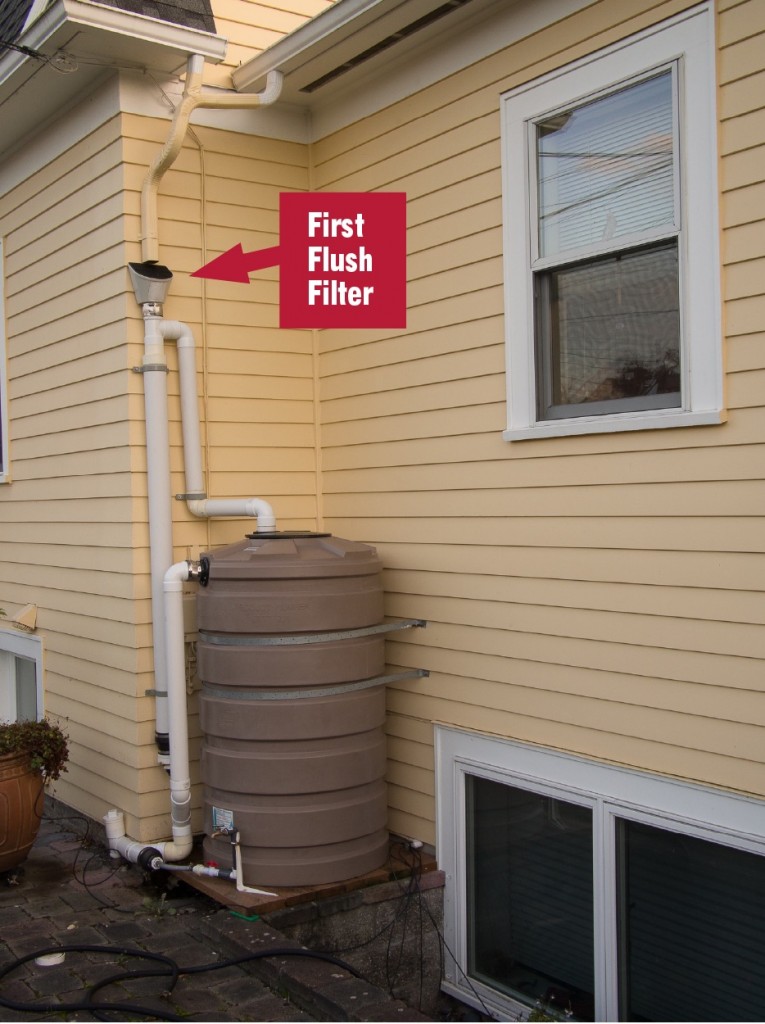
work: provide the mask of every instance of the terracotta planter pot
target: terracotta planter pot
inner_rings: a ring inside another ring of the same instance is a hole
[[[43,779],[40,772],[29,770],[29,756],[25,753],[0,755],[0,871],[10,870],[26,858],[36,838],[43,810]]]

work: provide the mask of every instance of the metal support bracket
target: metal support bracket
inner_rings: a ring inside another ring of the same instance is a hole
[[[152,371],[159,371],[169,373],[169,367],[165,364],[160,364],[148,364],[137,366],[133,366],[131,369],[133,373],[141,374]]]
[[[202,684],[202,695],[214,698],[241,701],[268,701],[319,698],[338,695],[398,682],[408,679],[429,677],[430,672],[424,669],[411,669],[401,672],[377,676],[355,682],[308,689],[292,690],[267,690],[230,688],[215,686],[206,683]]]
[[[407,619],[360,628],[331,632],[312,634],[300,634],[281,636],[261,636],[253,635],[241,636],[212,634],[202,630],[198,633],[201,640],[206,643],[223,646],[287,646],[330,642],[392,632],[415,627],[424,628],[427,624],[427,620],[417,619]]]

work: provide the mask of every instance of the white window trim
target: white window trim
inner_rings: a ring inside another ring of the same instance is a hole
[[[12,628],[0,627],[0,652],[28,659],[34,662],[35,666],[36,698],[37,716],[40,720],[44,717],[43,658],[43,644],[40,636],[26,634]],[[4,671],[1,658],[0,661],[0,686],[6,686],[15,685],[15,679],[11,679],[9,674]]]
[[[594,944],[596,1020],[618,1020],[617,931],[615,894],[616,888],[616,818],[625,818],[765,856],[765,809],[762,801],[672,778],[594,761],[550,749],[439,725],[435,726],[437,833],[439,867],[445,872],[444,923],[446,943],[454,958],[446,957],[443,988],[480,1010],[487,1007],[501,1019],[525,1019],[530,1008],[473,979],[467,979],[467,947],[466,776],[475,775],[590,807],[593,815]]]
[[[502,149],[508,426],[503,436],[508,440],[721,423],[724,419],[717,168],[714,12],[709,1],[615,45],[503,95],[502,100]],[[530,182],[528,154],[528,124],[568,100],[571,104],[677,60],[678,64],[681,198],[682,202],[681,302],[683,382],[683,407],[544,421],[537,420],[531,263]]]
[[[8,412],[7,389],[7,362],[4,296],[4,260],[3,239],[0,237],[0,432],[1,436],[0,449],[0,483],[8,482],[9,478]]]

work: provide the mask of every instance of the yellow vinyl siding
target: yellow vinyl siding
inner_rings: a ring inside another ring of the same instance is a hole
[[[387,613],[427,618],[429,625],[388,643],[392,664],[430,669],[430,678],[398,684],[390,690],[391,826],[407,834],[433,839],[432,721],[443,722],[764,795],[762,756],[765,723],[762,512],[765,508],[763,426],[762,336],[765,195],[762,168],[765,120],[755,83],[765,70],[763,35],[743,4],[720,13],[722,203],[728,423],[715,427],[506,443],[500,436],[505,423],[499,93],[691,5],[648,2],[629,6],[599,3],[317,143],[313,148],[315,188],[335,190],[405,190],[408,197],[409,316],[407,332],[322,332],[320,358],[323,504],[327,529],[376,544],[386,568]],[[750,54],[749,64],[731,59],[733,49]],[[747,89],[736,83],[751,74]]]
[[[38,629],[45,639],[45,710],[67,721],[73,761],[55,789],[58,797],[97,819],[112,805],[125,810],[128,833],[146,842],[169,833],[167,773],[156,764],[152,662],[143,381],[132,369],[142,361],[143,323],[129,285],[126,262],[140,259],[140,191],[146,170],[167,136],[169,123],[125,114],[102,125],[0,199],[0,226],[4,239],[11,423],[11,483],[0,488],[0,603],[11,611],[27,602],[38,605]],[[251,138],[199,127],[161,183],[159,200],[161,256],[175,274],[165,314],[190,324],[197,340],[199,399],[209,494],[216,497],[266,496],[276,507],[281,528],[316,526],[316,439],[314,426],[313,351],[311,334],[278,329],[278,269],[260,275],[251,288],[194,280],[188,274],[237,240],[248,250],[275,244],[278,236],[278,195],[281,188],[307,188],[307,152],[296,144],[261,139],[254,154]],[[176,557],[238,539],[255,524],[243,520],[199,521],[179,502],[174,504]],[[172,493],[184,491],[176,350],[168,343]],[[190,709],[192,757],[198,758],[199,728],[194,697]],[[194,827],[201,828],[198,789],[194,790]]]
[[[123,788],[137,792],[137,776],[125,743],[135,724],[135,610],[133,582],[133,486],[129,445],[125,314],[120,123],[116,117],[106,121],[0,199],[0,228],[4,237],[5,298],[9,385],[11,482],[0,489],[0,574],[3,605],[9,610],[29,602],[38,605],[38,629],[44,641],[46,712],[61,719],[72,740],[71,768],[55,786],[56,795],[98,818],[103,811],[111,778],[118,777]],[[121,765],[113,771],[88,772],[89,763],[119,736]],[[129,814],[138,812],[137,797],[131,794],[124,805]],[[79,794],[76,778],[88,778]]]

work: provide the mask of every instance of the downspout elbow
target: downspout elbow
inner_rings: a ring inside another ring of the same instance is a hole
[[[283,74],[277,70],[273,70],[268,73],[265,88],[259,95],[261,105],[269,105],[275,102],[279,97],[281,93],[283,84]]]
[[[273,533],[276,529],[276,519],[272,506],[264,499],[252,497],[239,499],[187,499],[187,506],[192,514],[200,518],[223,517],[246,517],[257,518],[257,533]]]

